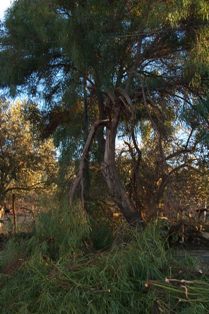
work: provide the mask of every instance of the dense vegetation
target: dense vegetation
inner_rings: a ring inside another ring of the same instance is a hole
[[[17,102],[13,104],[6,102],[1,102],[0,113],[0,192],[0,202],[4,201],[8,198],[8,194],[14,193],[19,194],[32,190],[44,190],[49,184],[52,176],[56,176],[56,171],[55,148],[52,139],[40,140],[39,132],[34,128],[27,117],[27,107],[25,103]]]
[[[30,233],[13,235],[0,254],[0,302],[3,313],[208,313],[208,274],[199,274],[197,267],[189,264],[189,259],[177,262],[174,252],[170,249],[169,226],[160,224],[159,217],[166,216],[170,225],[181,219],[181,225],[176,234],[177,241],[184,239],[185,225],[191,225],[194,231],[201,223],[201,213],[208,210],[209,196],[209,153],[209,5],[207,0],[138,1],[130,0],[103,1],[97,0],[16,0],[8,10],[1,25],[0,38],[0,86],[5,97],[29,96],[27,102],[19,101],[14,104],[2,98],[0,105],[0,204],[11,207],[11,196],[14,204],[14,195],[29,206],[41,211]]]
[[[119,229],[115,230],[114,239],[109,249],[95,250],[94,245],[94,238],[89,225],[82,211],[78,206],[69,212],[64,207],[58,211],[57,207],[50,213],[41,215],[33,235],[24,240],[17,236],[9,242],[7,248],[1,256],[1,289],[0,298],[2,314],[9,313],[155,313],[208,313],[208,301],[209,280],[205,273],[201,273],[198,263],[193,261],[188,257],[179,261],[168,248],[162,233],[162,227],[154,224],[148,228],[142,233],[125,225],[121,225]],[[96,239],[102,241],[101,233]]]

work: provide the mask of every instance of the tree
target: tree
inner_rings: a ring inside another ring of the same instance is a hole
[[[38,132],[34,132],[31,124],[26,118],[25,111],[26,105],[25,103],[17,102],[12,104],[1,102],[0,113],[0,201],[4,202],[8,193],[16,193],[46,189],[53,183],[52,178],[56,171],[57,165],[56,167],[55,151],[52,139],[41,141]]]
[[[129,198],[118,174],[115,159],[115,141],[120,127],[124,124],[136,145],[136,125],[145,119],[151,123],[153,138],[158,139],[158,148],[167,141],[166,125],[170,120],[170,111],[174,114],[173,121],[178,118],[179,111],[188,112],[187,118],[200,142],[205,136],[208,125],[208,89],[209,79],[208,40],[209,30],[208,13],[209,5],[207,0],[169,1],[128,1],[122,0],[109,2],[95,0],[83,1],[48,0],[44,1],[17,0],[8,12],[1,37],[2,50],[0,54],[0,63],[2,70],[0,81],[1,87],[10,87],[11,92],[22,86],[26,86],[31,93],[41,92],[50,104],[57,102],[62,109],[68,109],[69,105],[78,105],[78,101],[83,102],[83,115],[91,119],[83,119],[85,126],[83,130],[89,129],[88,122],[91,127],[85,144],[78,175],[71,189],[71,197],[78,186],[83,191],[83,178],[90,149],[94,139],[97,144],[98,161],[102,163],[102,172],[113,198],[128,222],[133,223],[141,219],[138,205]]]

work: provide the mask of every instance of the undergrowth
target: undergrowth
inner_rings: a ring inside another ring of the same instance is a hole
[[[143,231],[128,227],[124,224],[112,234],[112,243],[102,249],[98,242],[94,245],[95,232],[92,228],[85,214],[78,205],[69,210],[66,206],[41,214],[34,230],[30,236],[25,238],[15,237],[9,241],[7,246],[0,256],[0,294],[1,314],[18,313],[45,313],[76,314],[89,313],[102,314],[109,313],[113,314],[138,313],[209,313],[209,285],[206,277],[202,276],[197,279],[197,275],[194,271],[194,263],[189,259],[185,259],[183,263],[178,261],[167,246],[166,239],[162,237],[160,226],[156,222],[151,224]],[[101,238],[101,243],[105,242]]]

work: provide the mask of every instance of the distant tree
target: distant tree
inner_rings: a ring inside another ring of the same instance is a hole
[[[34,132],[32,125],[26,118],[25,113],[26,104],[22,102],[18,101],[12,104],[1,102],[0,113],[0,202],[4,201],[8,193],[16,193],[46,189],[48,187],[53,183],[52,178],[56,172],[57,166],[55,156],[55,150],[52,139],[41,141],[38,132]]]

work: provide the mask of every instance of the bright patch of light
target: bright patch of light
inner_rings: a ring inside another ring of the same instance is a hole
[[[11,5],[14,0],[0,0],[0,18],[1,20],[4,16],[5,12]]]

